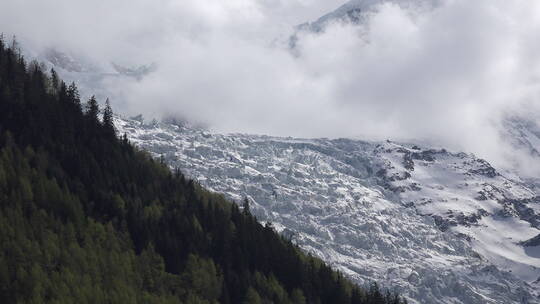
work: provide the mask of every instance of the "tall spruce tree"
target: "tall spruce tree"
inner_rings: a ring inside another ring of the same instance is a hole
[[[103,125],[105,128],[106,133],[109,135],[115,135],[114,119],[112,110],[109,99],[107,98],[106,100],[105,107],[103,111],[103,115],[102,119]]]
[[[81,108],[81,104],[80,95],[77,87],[75,83],[73,81],[69,86],[67,90],[67,93],[69,100],[73,102],[79,109]]]
[[[60,81],[57,72],[53,69],[55,68],[51,68],[50,72],[51,76],[50,77],[51,81],[50,86],[51,86],[50,90],[52,94],[57,94],[57,93],[60,88]]]
[[[99,106],[95,97],[96,96],[91,96],[86,105],[86,116],[92,121],[98,121],[99,110]]]

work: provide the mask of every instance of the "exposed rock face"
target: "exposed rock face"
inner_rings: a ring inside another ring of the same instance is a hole
[[[207,187],[238,201],[245,197],[249,198],[252,210],[262,222],[270,221],[277,230],[304,249],[322,258],[361,284],[373,278],[403,293],[414,303],[538,303],[536,281],[540,275],[540,256],[535,255],[535,247],[525,247],[519,242],[526,242],[540,234],[537,228],[539,208],[537,196],[523,181],[510,178],[498,172],[488,163],[472,155],[391,142],[367,142],[343,139],[299,139],[237,134],[223,135],[192,127],[185,123],[169,123],[145,124],[136,120],[117,119],[117,127],[137,145],[164,159],[173,167],[178,167]]]
[[[325,31],[327,27],[335,23],[358,25],[364,24],[371,13],[380,9],[382,5],[387,4],[396,5],[405,8],[414,8],[410,11],[420,11],[432,9],[440,5],[441,0],[351,0],[334,10],[313,21],[303,23],[297,26],[295,32],[290,36],[289,45],[294,51],[299,41],[301,33],[320,33]]]
[[[526,247],[533,247],[540,246],[540,234],[536,236],[535,237],[528,240],[520,243],[522,245]]]

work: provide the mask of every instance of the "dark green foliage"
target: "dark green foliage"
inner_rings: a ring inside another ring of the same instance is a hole
[[[90,98],[84,113],[81,109],[79,93],[75,85],[67,86],[54,74],[47,76],[37,64],[27,65],[18,52],[10,49],[0,39],[0,297],[4,303],[225,303],[401,303],[400,299],[392,295],[383,296],[376,285],[367,291],[355,286],[319,260],[304,254],[295,246],[274,232],[271,225],[261,226],[250,213],[247,199],[243,211],[219,195],[208,192],[176,170],[173,174],[166,166],[131,146],[126,138],[119,139],[115,136],[110,105],[106,105],[102,121],[98,119],[99,108],[95,98]]]
[[[95,122],[98,121],[99,109],[99,107],[97,101],[93,95],[88,101],[86,105],[86,113],[85,113],[88,119],[89,123]]]
[[[103,117],[102,122],[105,129],[106,135],[107,136],[113,136],[116,134],[114,125],[113,116],[113,112],[110,103],[109,99],[107,99],[106,102],[105,107],[103,111]]]
[[[243,202],[242,207],[243,214],[247,215],[251,215],[249,202],[248,198],[244,198]]]

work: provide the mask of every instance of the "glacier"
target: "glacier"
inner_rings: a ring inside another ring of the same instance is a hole
[[[321,258],[360,284],[367,284],[373,280],[401,293],[412,303],[539,303],[540,254],[539,229],[540,199],[534,188],[514,174],[500,172],[486,161],[466,153],[456,153],[442,149],[389,141],[375,142],[345,139],[302,139],[242,134],[222,134],[176,121],[146,123],[141,119],[118,118],[115,122],[119,133],[124,134],[137,146],[148,151],[155,157],[161,157],[173,168],[178,168],[208,188],[238,202],[247,197],[252,211],[261,222],[271,222],[274,228],[306,251]]]

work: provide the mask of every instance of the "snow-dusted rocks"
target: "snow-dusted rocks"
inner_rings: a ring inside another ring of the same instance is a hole
[[[388,287],[396,289],[415,303],[538,303],[537,293],[540,262],[540,251],[533,240],[540,232],[537,228],[538,200],[535,193],[521,180],[506,177],[487,162],[471,155],[390,142],[375,143],[341,139],[299,139],[237,134],[218,134],[181,124],[145,124],[138,120],[116,119],[116,125],[121,133],[126,133],[132,142],[156,156],[163,156],[172,167],[178,167],[210,189],[224,194],[237,201],[249,197],[252,210],[262,222],[271,221],[275,228],[305,250],[318,256],[360,283],[376,280]]]
[[[426,10],[432,9],[438,5],[442,1],[438,0],[350,0],[333,11],[326,14],[311,22],[304,23],[297,26],[297,30],[302,31],[320,32],[325,30],[328,25],[335,22],[339,22],[357,24],[361,24],[369,14],[379,10],[381,6],[387,4],[396,5],[403,8],[409,8],[413,11]]]

